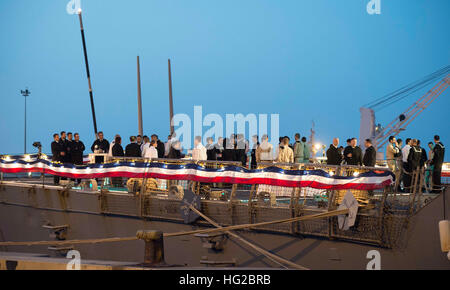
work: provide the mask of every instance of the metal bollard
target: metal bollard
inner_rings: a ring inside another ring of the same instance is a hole
[[[144,266],[150,266],[163,265],[165,264],[164,257],[164,247],[163,234],[161,231],[153,230],[141,230],[136,233],[136,238],[144,240],[145,244],[144,261]]]

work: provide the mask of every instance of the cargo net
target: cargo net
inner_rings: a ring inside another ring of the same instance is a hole
[[[257,223],[303,216],[321,213],[337,209],[341,203],[348,190],[338,190],[318,189],[310,187],[289,187],[260,184],[247,185],[243,184],[193,182],[184,180],[156,180],[151,182],[156,185],[142,196],[142,215],[149,217],[180,219],[181,214],[180,200],[187,189],[201,196],[201,211],[207,216],[224,226]],[[347,230],[340,229],[337,217],[332,217],[288,223],[273,224],[259,227],[253,230],[285,233],[297,235],[328,237],[392,247],[407,225],[411,211],[411,205],[410,194],[401,196],[393,191],[393,185],[377,190],[350,190],[360,206],[354,226]],[[382,168],[372,168],[349,166],[330,166],[319,164],[302,164],[260,163],[258,169],[274,166],[288,170],[315,170],[320,169],[332,175],[347,176],[355,176],[372,170],[383,171],[388,169]],[[222,168],[228,165],[239,166],[239,163],[209,162],[195,162],[207,168]],[[167,162],[173,164],[186,164],[193,161],[173,161],[162,160],[158,162]]]

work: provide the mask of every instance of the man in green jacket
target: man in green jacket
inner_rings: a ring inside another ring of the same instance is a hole
[[[304,149],[305,145],[304,144],[300,139],[300,135],[301,134],[297,133],[295,135],[294,152],[294,162],[297,163],[301,163],[303,162],[304,154]]]
[[[303,153],[303,163],[309,163],[310,155],[310,151],[308,147],[308,144],[305,142],[307,141],[306,137],[303,137],[301,140],[304,146]]]

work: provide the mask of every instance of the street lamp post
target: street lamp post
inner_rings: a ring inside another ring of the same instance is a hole
[[[27,132],[26,128],[27,122],[27,98],[31,93],[28,89],[27,87],[25,90],[21,90],[21,94],[25,97],[24,116],[24,154],[26,154],[27,150],[26,151],[27,135],[26,137]]]

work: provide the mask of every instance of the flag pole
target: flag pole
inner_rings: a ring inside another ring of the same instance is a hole
[[[93,93],[91,83],[89,67],[87,52],[86,45],[84,30],[82,19],[82,11],[80,8],[77,13],[79,17],[80,25],[82,40],[84,54],[86,69],[87,76],[89,88],[90,101],[94,128],[94,132],[97,139],[97,127],[95,111],[93,96]]]
[[[174,127],[172,122],[173,116],[173,102],[172,87],[171,68],[171,63],[169,58],[168,60],[168,67],[169,85],[169,100],[170,118],[170,134],[172,135],[174,132]]]
[[[139,56],[137,56],[137,83],[138,103],[138,127],[139,135],[143,136],[143,126],[142,111],[141,92],[141,88],[140,69],[140,65]]]

